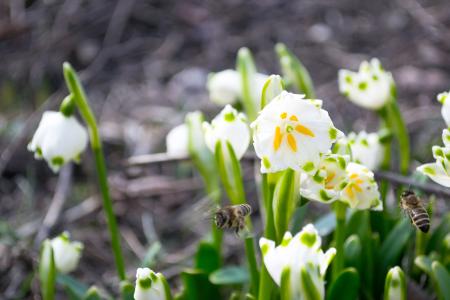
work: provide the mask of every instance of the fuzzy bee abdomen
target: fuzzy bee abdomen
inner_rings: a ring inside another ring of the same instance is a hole
[[[414,225],[420,230],[425,233],[429,232],[430,224],[430,219],[428,214],[424,207],[418,207],[417,208],[411,209],[410,212],[410,217]]]

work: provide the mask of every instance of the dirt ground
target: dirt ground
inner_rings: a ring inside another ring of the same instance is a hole
[[[236,50],[245,45],[253,51],[259,72],[270,74],[280,72],[274,48],[275,43],[283,42],[299,57],[311,73],[317,92],[339,129],[346,131],[377,128],[377,116],[353,105],[338,94],[337,71],[342,68],[356,69],[363,58],[379,57],[386,69],[392,71],[398,87],[400,105],[411,134],[413,157],[417,163],[431,160],[430,145],[438,142],[443,124],[435,95],[450,88],[450,3],[445,0],[428,1],[402,0],[387,1],[329,0],[287,1],[265,0],[191,1],[86,0],[44,1],[6,0],[0,2],[0,291],[5,299],[20,298],[39,299],[37,286],[30,273],[36,265],[39,245],[43,238],[68,229],[74,238],[86,244],[81,265],[72,275],[88,285],[95,283],[107,291],[114,291],[117,287],[104,219],[100,206],[91,154],[86,154],[81,165],[65,168],[59,176],[52,174],[43,162],[35,161],[26,146],[44,110],[56,109],[66,93],[62,73],[62,62],[69,61],[79,70],[101,125],[116,211],[118,215],[130,279],[144,258],[154,268],[164,272],[176,286],[178,271],[188,264],[197,242],[209,229],[208,223],[195,222],[194,202],[202,198],[202,184],[189,162],[168,162],[136,167],[128,167],[125,160],[131,156],[164,151],[164,138],[169,129],[182,122],[187,111],[202,110],[212,117],[220,109],[208,101],[205,84],[209,72],[235,67]],[[231,235],[226,237],[228,261],[239,261],[242,246]],[[255,194],[255,186],[251,179],[254,167],[250,163],[245,166],[250,194]],[[45,217],[51,204],[63,207],[56,215]]]

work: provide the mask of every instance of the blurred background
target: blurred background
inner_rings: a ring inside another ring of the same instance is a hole
[[[282,41],[300,58],[309,71],[321,99],[337,127],[345,132],[378,129],[376,114],[358,108],[338,94],[337,73],[339,68],[357,69],[361,60],[378,57],[386,69],[392,71],[398,87],[399,103],[410,132],[415,164],[431,161],[431,144],[440,144],[440,135],[444,124],[435,95],[450,88],[450,3],[446,0],[426,1],[410,0],[368,1],[346,0],[341,1],[323,0],[294,1],[258,0],[199,1],[77,0],[56,1],[1,0],[0,5],[0,295],[0,299],[38,299],[38,289],[32,271],[36,264],[40,241],[66,230],[85,244],[81,265],[73,275],[88,285],[95,283],[108,292],[117,290],[112,255],[108,249],[109,240],[100,204],[91,154],[87,151],[81,165],[65,167],[59,175],[53,174],[43,161],[35,161],[26,148],[44,110],[57,110],[66,93],[61,64],[67,60],[79,71],[101,127],[106,153],[111,185],[130,277],[134,277],[135,268],[144,264],[164,273],[176,288],[178,280],[174,275],[189,264],[199,238],[209,230],[209,222],[197,222],[195,203],[203,197],[202,184],[189,162],[163,162],[131,167],[126,161],[133,156],[165,151],[165,136],[172,127],[182,123],[187,112],[201,109],[210,118],[221,109],[208,100],[206,85],[208,73],[234,67],[236,54],[240,47],[250,47],[259,71],[266,74],[281,73],[273,45]],[[227,260],[239,262],[243,246],[233,235],[227,235]],[[247,193],[256,195],[255,183],[251,181],[254,166],[250,163],[243,169],[248,178]],[[317,206],[318,213],[326,207]]]

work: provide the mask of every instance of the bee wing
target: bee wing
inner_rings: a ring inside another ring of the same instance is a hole
[[[197,223],[200,221],[205,221],[210,220],[214,218],[214,213],[219,209],[218,205],[214,204],[208,196],[204,196],[192,205],[191,208],[186,210],[182,213],[181,218],[188,221],[190,223]]]

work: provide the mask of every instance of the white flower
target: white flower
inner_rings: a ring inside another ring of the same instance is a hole
[[[253,142],[257,156],[262,160],[261,169],[263,173],[280,171],[290,168],[297,170],[302,169],[307,172],[312,172],[317,168],[321,155],[329,151],[332,144],[342,133],[335,128],[327,112],[321,108],[321,100],[313,100],[303,99],[303,95],[293,94],[284,91],[266,105],[257,118],[251,125],[254,130]]]
[[[377,133],[367,133],[364,131],[362,131],[357,134],[352,132],[348,135],[348,139],[352,154],[352,160],[365,166],[371,170],[377,170],[379,167],[383,159],[383,147],[381,143],[380,144],[380,139]]]
[[[364,60],[361,64],[358,72],[353,72],[345,69],[340,70],[338,75],[339,87],[340,92],[350,99],[349,100],[362,107],[373,110],[377,110],[383,107],[391,98],[391,90],[394,82],[391,73],[385,71],[382,67],[378,59],[374,58],[370,60],[370,63]]]
[[[164,277],[161,273],[154,273],[151,269],[147,268],[138,268],[136,274],[136,285],[134,295],[134,300],[166,300],[171,298],[169,288],[166,281]]]
[[[385,286],[384,299],[389,300],[400,300],[407,299],[407,292],[405,276],[401,268],[397,266],[390,269],[386,277]]]
[[[346,170],[349,158],[347,155],[326,154],[319,164],[319,168],[315,174],[309,174],[303,173],[301,177],[301,181],[300,194],[307,199],[326,203],[330,203],[339,199],[342,190],[347,184],[348,178]]]
[[[246,117],[243,113],[240,113],[230,105],[228,105],[212,120],[211,124],[204,122],[203,126],[205,134],[205,141],[210,150],[214,153],[217,142],[221,141],[225,147],[226,140],[230,143],[238,159],[242,158],[248,147],[250,142],[250,131]]]
[[[80,259],[83,248],[83,243],[75,241],[70,241],[70,237],[68,232],[64,232],[57,237],[51,240],[51,244],[53,249],[54,257],[55,264],[58,271],[65,274],[75,270],[77,266]]]
[[[340,196],[340,200],[348,204],[352,208],[360,210],[368,209],[379,210],[383,209],[377,184],[374,178],[374,174],[369,169],[362,165],[352,162],[347,165],[346,171],[348,178],[348,183],[342,191]]]
[[[188,128],[186,124],[182,124],[175,127],[167,134],[166,139],[166,149],[168,154],[172,156],[179,156],[181,157],[189,155],[188,144]]]
[[[36,158],[44,158],[48,163],[51,169],[55,172],[59,170],[61,166],[70,161],[78,161],[80,156],[87,146],[88,136],[85,128],[72,116],[68,117],[60,112],[48,111],[43,113],[43,116],[31,141],[28,146],[28,150],[34,152]]]
[[[209,93],[210,100],[219,105],[233,104],[234,103],[242,98],[242,78],[240,73],[232,69],[228,69],[210,75],[208,79],[207,86]],[[260,101],[263,87],[268,77],[267,75],[259,73],[253,73],[249,79],[251,89],[252,97],[256,101]],[[257,102],[259,108],[259,102],[258,103]]]
[[[264,84],[263,89],[262,87],[261,103],[263,106],[267,105],[270,101],[280,94],[284,89],[283,81],[280,75],[270,75]]]
[[[447,127],[450,127],[450,100],[448,100],[450,92],[442,92],[444,93],[440,93],[437,97],[438,100],[442,105],[441,113],[444,120],[445,120]]]
[[[275,242],[264,238],[260,239],[259,243],[263,256],[264,263],[269,273],[277,285],[281,286],[283,273],[289,271],[289,299],[306,299],[305,295],[315,294],[320,299],[324,298],[325,289],[324,287],[325,283],[324,279],[327,268],[336,253],[335,249],[331,248],[325,253],[320,249],[321,245],[321,239],[317,231],[312,224],[308,224],[297,234],[293,238],[290,232],[286,232],[280,245],[275,248]]]
[[[448,129],[444,129],[442,135],[442,139],[444,143],[445,147],[435,146],[432,147],[433,155],[436,160],[434,163],[430,163],[422,165],[417,168],[418,171],[426,175],[431,179],[437,183],[446,187],[450,187],[450,132]]]
[[[217,73],[211,74],[208,79],[207,86],[209,93],[210,100],[215,103],[220,105],[233,104],[240,98],[241,94],[241,83],[240,74],[234,70],[229,69]]]

